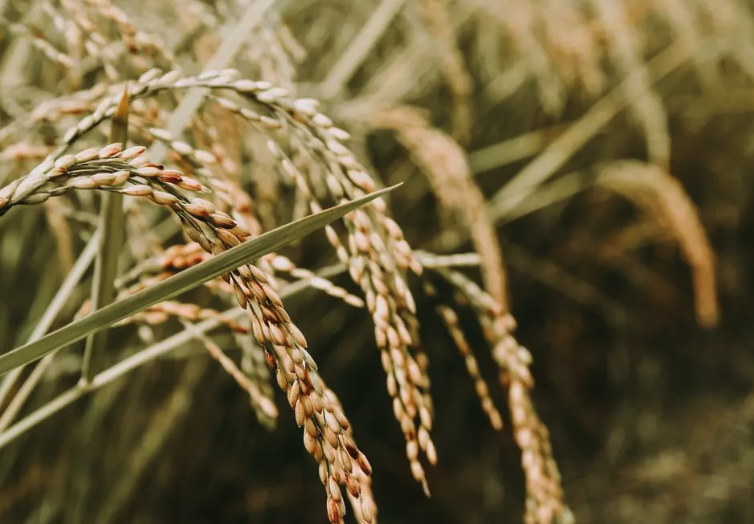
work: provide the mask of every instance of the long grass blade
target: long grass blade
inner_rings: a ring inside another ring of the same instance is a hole
[[[40,339],[52,325],[60,312],[96,256],[96,251],[102,231],[96,230],[93,236],[81,254],[41,318],[37,323],[27,343]],[[24,367],[18,367],[5,376],[0,384],[0,405],[4,405]]]
[[[92,313],[88,316],[64,327],[34,342],[18,348],[0,357],[0,375],[41,358],[47,354],[65,347],[162,301],[167,300],[237,268],[245,263],[259,258],[309,234],[365,204],[394,190],[396,185],[295,221],[271,231],[228,250],[211,259],[131,296]]]
[[[83,387],[81,383],[61,394],[53,400],[36,409],[8,428],[0,432],[0,450],[29,430],[82,397],[99,389],[178,348],[186,345],[198,333],[203,334],[222,325],[217,318],[211,318],[194,325],[193,331],[183,330],[147,348],[129,356],[120,362],[95,375],[90,383]],[[281,299],[286,299],[309,287],[307,281],[301,280],[284,285],[279,293]],[[339,263],[317,272],[319,276],[330,277],[342,272],[346,269]],[[226,310],[222,315],[227,318],[239,318],[244,312],[238,308]]]
[[[98,255],[95,261],[91,306],[93,312],[112,303],[116,295],[114,282],[118,272],[118,262],[123,242],[125,223],[123,207],[123,195],[116,192],[103,192],[98,227],[102,232]],[[89,382],[94,374],[96,366],[94,362],[97,356],[105,347],[107,340],[107,331],[103,330],[87,337],[82,365],[82,381]],[[129,108],[128,87],[126,87],[113,117],[109,143],[121,143],[125,149],[127,143]]]

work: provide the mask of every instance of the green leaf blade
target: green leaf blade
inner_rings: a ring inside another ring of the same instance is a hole
[[[102,197],[99,224],[99,228],[102,232],[99,251],[95,264],[94,279],[92,289],[91,309],[95,311],[112,303],[116,297],[115,280],[118,270],[118,264],[125,231],[125,216],[123,208],[123,195],[115,192],[103,192]],[[129,101],[127,86],[123,92],[117,109],[112,118],[112,126],[110,134],[110,143],[120,143],[122,148],[126,148],[128,135]],[[82,365],[82,381],[89,382],[94,374],[97,354],[103,351],[107,342],[107,332],[103,330],[87,337]]]
[[[149,307],[197,287],[242,265],[270,253],[319,229],[363,205],[396,189],[400,184],[370,194],[350,202],[344,203],[290,223],[245,242],[151,287],[105,307],[38,340],[20,347],[0,356],[0,375],[41,358],[47,354],[81,340]]]

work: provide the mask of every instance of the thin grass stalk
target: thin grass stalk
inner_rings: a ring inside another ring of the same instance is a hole
[[[85,273],[95,258],[101,235],[101,231],[97,229],[89,242],[69,273],[30,336],[26,343],[31,343],[43,337],[49,329]],[[21,366],[13,370],[4,377],[0,386],[0,406],[4,405],[7,398],[16,381],[25,367]],[[0,421],[0,432],[5,427]]]
[[[358,35],[330,71],[322,86],[322,93],[325,98],[333,98],[337,96],[356,72],[374,46],[389,27],[394,18],[404,6],[407,0],[382,0]]]
[[[194,325],[192,331],[184,330],[124,359],[94,376],[91,382],[85,385],[80,383],[39,408],[0,433],[0,449],[48,418],[87,394],[95,391],[109,384],[132,371],[157,359],[176,349],[186,346],[198,334],[206,333],[223,325],[223,319],[232,321],[246,316],[246,312],[237,306],[222,313],[222,318],[208,319]],[[282,287],[279,294],[282,299],[288,298],[310,287],[306,281],[299,281]],[[318,272],[320,277],[332,276],[344,271],[345,267],[340,263]]]
[[[246,38],[250,35],[252,30],[263,20],[266,13],[277,3],[286,0],[257,0],[249,3],[248,7],[233,31],[229,32],[219,48],[209,61],[204,68],[205,72],[223,69],[227,67],[241,48]],[[167,128],[173,136],[179,136],[188,126],[194,114],[199,108],[210,90],[206,88],[193,88],[171,114]],[[148,153],[157,163],[167,154],[168,150],[164,144],[156,142]]]
[[[393,186],[347,203],[341,204],[278,228],[230,249],[165,281],[97,311],[81,320],[68,325],[35,342],[26,345],[0,356],[0,374],[4,374],[13,369],[39,359],[51,352],[63,348],[153,305],[195,288],[212,279],[234,270],[243,264],[276,250],[316,230],[398,187]]]
[[[180,425],[180,420],[189,412],[192,402],[191,392],[196,390],[196,386],[203,375],[205,367],[201,362],[191,361],[185,364],[178,382],[169,396],[152,416],[139,445],[137,450],[134,454],[135,460],[130,461],[119,482],[103,502],[94,524],[107,524],[116,521],[123,507],[127,503],[146,469],[151,465],[162,449],[175,428]]]
[[[490,199],[488,204],[493,220],[499,221],[535,191],[537,187],[552,176],[580,149],[620,112],[630,104],[631,100],[624,96],[625,85],[634,79],[640,73],[632,73],[620,84],[599,101],[581,118],[555,139],[550,144],[542,153],[526,166],[509,182],[505,185]],[[690,51],[694,57],[700,50],[717,43],[715,39],[704,39],[693,50],[689,50],[686,46],[676,43],[670,45],[647,64],[647,72],[653,84],[681,66],[690,58]]]
[[[123,243],[125,228],[125,218],[123,208],[123,195],[116,192],[103,192],[99,220],[99,228],[102,232],[98,254],[95,263],[91,305],[93,312],[112,303],[116,297],[115,282],[118,271],[118,263]],[[120,143],[123,148],[127,147],[129,108],[128,86],[126,86],[112,120],[109,143]],[[96,367],[95,356],[103,351],[107,343],[107,331],[104,330],[89,336],[86,340],[82,369],[81,380],[86,383],[90,381]]]

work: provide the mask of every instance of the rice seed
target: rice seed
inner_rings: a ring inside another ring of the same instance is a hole
[[[114,143],[106,146],[99,150],[98,157],[102,159],[110,158],[119,154],[121,150],[122,144],[118,143]]]
[[[130,196],[152,196],[154,191],[151,186],[144,184],[135,184],[137,185],[128,186],[120,190],[121,193]]]
[[[162,170],[156,167],[146,166],[144,167],[140,167],[135,170],[135,174],[141,176],[145,177],[150,178],[154,177],[160,174]]]

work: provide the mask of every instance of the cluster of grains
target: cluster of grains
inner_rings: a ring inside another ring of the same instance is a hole
[[[198,180],[146,160],[142,146],[122,150],[118,143],[72,155],[59,156],[78,138],[113,114],[118,97],[109,97],[64,136],[62,144],[31,174],[0,190],[0,216],[16,204],[34,204],[73,189],[109,190],[146,198],[174,210],[190,243],[166,250],[156,267],[156,271],[177,271],[244,242],[254,232],[262,231],[250,200],[240,200],[237,183],[210,170],[224,161],[223,151],[204,151],[174,138],[161,128],[146,128],[149,139],[163,142]],[[357,501],[357,518],[369,523],[376,509],[368,494],[370,466],[349,435],[349,425],[333,394],[324,385],[302,335],[292,322],[277,293],[276,272],[300,279],[353,305],[363,305],[360,299],[275,254],[262,258],[257,265],[244,265],[211,284],[235,295],[238,305],[249,312],[251,329],[280,388],[285,391],[299,425],[304,427],[304,445],[320,465],[320,474],[327,493],[327,510],[331,522],[341,522],[346,511],[341,486]],[[405,280],[409,270],[421,275],[422,268],[395,221],[388,217],[384,200],[377,201],[344,217],[347,239],[344,243],[334,227],[326,227],[326,236],[355,283],[359,284],[375,325],[375,334],[395,414],[403,432],[412,474],[429,492],[420,454],[432,465],[438,459],[430,434],[433,416],[427,371],[428,360],[421,349],[414,300]],[[219,71],[189,78],[150,70],[128,90],[131,98],[151,96],[166,90],[202,87],[231,91],[263,111],[214,95],[208,98],[269,136],[267,143],[281,173],[293,182],[313,212],[320,211],[323,191],[338,203],[374,191],[376,184],[343,143],[349,136],[319,111],[317,102],[310,99],[291,100],[285,91],[265,82],[235,79],[235,71]],[[522,450],[528,490],[527,522],[545,523],[566,512],[546,429],[539,419],[528,396],[532,384],[529,353],[511,337],[512,321],[490,296],[453,272],[440,271],[477,309],[508,392],[515,437]],[[450,307],[442,305],[439,310],[462,354],[484,408],[494,428],[502,427],[501,415],[494,406],[477,363]],[[149,312],[151,323],[174,315],[186,323],[217,313],[170,304]],[[198,179],[217,189],[219,204],[200,198],[188,198],[180,190],[201,191],[206,189]],[[232,362],[206,340],[209,352],[230,372]],[[274,137],[276,133],[286,137],[295,154],[289,155]],[[243,373],[230,373],[244,388]]]
[[[144,54],[161,57],[166,64],[173,64],[175,60],[172,54],[157,35],[152,35],[140,30],[121,9],[108,0],[84,0],[92,15],[101,17],[112,22],[115,27],[114,34],[122,38],[127,51],[132,54]]]
[[[75,61],[68,55],[58,50],[46,40],[37,36],[27,27],[21,24],[11,22],[4,18],[0,17],[0,24],[12,34],[25,37],[28,41],[46,57],[51,61],[60,65],[67,69],[72,69],[75,65]]]
[[[348,250],[342,245],[333,228],[326,231],[328,238],[342,262],[347,265],[351,277],[361,288],[375,325],[375,338],[381,353],[381,361],[387,376],[387,389],[393,400],[394,415],[399,422],[406,441],[406,452],[414,478],[429,492],[424,469],[418,457],[422,451],[430,464],[436,463],[437,457],[435,447],[430,436],[433,414],[432,404],[428,393],[430,384],[426,369],[427,361],[420,352],[414,299],[407,286],[405,273],[409,268],[421,274],[421,268],[397,223],[387,216],[384,201],[365,209],[356,210],[344,219],[348,232]],[[323,114],[315,112],[316,106],[312,101],[304,100],[281,105],[288,110],[289,120],[305,124],[309,133],[307,145],[316,151],[326,163],[325,183],[332,197],[337,199],[352,198],[374,190],[375,183],[349,150],[340,142],[348,136],[335,126]],[[283,160],[281,166],[302,190],[309,185],[293,163]],[[316,202],[311,196],[310,205]]]
[[[332,523],[340,523],[345,515],[345,506],[340,486],[344,485],[351,496],[361,500],[361,483],[354,473],[355,469],[368,476],[372,472],[369,463],[348,434],[348,420],[318,374],[316,365],[306,349],[306,340],[290,318],[279,296],[270,284],[267,275],[255,265],[245,265],[223,276],[223,280],[232,286],[239,306],[249,311],[255,340],[264,348],[267,364],[275,374],[280,388],[286,393],[299,425],[304,427],[304,445],[320,465],[320,474],[327,493],[327,512]],[[100,149],[93,149],[47,161],[28,175],[0,190],[0,215],[15,205],[39,203],[72,189],[96,189],[117,191],[123,194],[148,198],[155,203],[171,208],[180,218],[185,234],[208,254],[216,255],[245,241],[252,234],[208,200],[185,197],[177,188],[196,191],[205,189],[200,183],[177,172],[151,162],[143,155],[145,148],[138,146],[123,150],[119,144],[112,144]],[[372,521],[369,507],[362,506],[360,512],[366,522]],[[227,364],[215,351],[216,358]]]
[[[156,257],[143,263],[128,276],[134,278],[142,276],[149,272],[164,271],[179,271],[196,265],[212,257],[209,253],[203,250],[197,242],[190,242],[186,244],[180,244],[169,247]],[[363,307],[364,303],[362,299],[350,293],[343,288],[307,269],[298,267],[287,257],[273,253],[265,256],[265,262],[277,273],[284,273],[297,280],[304,281],[309,286],[341,300],[347,304],[357,307]],[[270,277],[268,272],[267,276],[269,281]],[[277,285],[272,287],[277,289]]]
[[[91,148],[78,153],[61,156],[56,160],[48,159],[33,170],[30,174],[15,181],[0,190],[0,216],[8,211],[12,206],[22,204],[38,204],[52,197],[61,195],[71,190],[97,190],[114,191],[131,196],[145,197],[155,203],[172,207],[179,207],[186,213],[199,205],[187,200],[178,189],[196,192],[207,190],[198,181],[184,176],[179,172],[167,169],[162,165],[152,163],[143,154],[146,149],[142,146],[135,146],[124,150],[118,142],[101,148]]]
[[[522,453],[521,462],[525,474],[527,491],[525,522],[531,524],[572,523],[572,514],[565,504],[559,471],[553,456],[548,430],[537,414],[531,399],[530,392],[534,384],[530,369],[532,357],[529,351],[518,343],[512,333],[515,328],[515,321],[511,315],[503,312],[496,302],[473,282],[460,273],[447,269],[437,269],[438,273],[454,286],[460,301],[469,303],[475,311],[486,337],[493,348],[492,355],[499,369],[501,383],[506,388],[514,437]]]
[[[239,305],[249,312],[256,341],[264,349],[267,366],[275,374],[278,385],[286,394],[298,425],[304,428],[304,446],[319,464],[320,476],[327,493],[327,513],[332,524],[342,522],[346,511],[340,486],[344,485],[351,496],[361,500],[361,483],[354,472],[359,471],[368,476],[372,467],[347,432],[350,425],[333,394],[325,385],[318,373],[316,364],[306,349],[306,340],[290,318],[278,294],[271,286],[265,273],[253,265],[245,265],[224,277],[234,286]],[[210,251],[217,254],[245,239],[218,235],[217,239],[204,237]],[[190,237],[204,247],[204,242],[200,240],[201,231],[184,224]],[[360,509],[366,523],[372,519],[368,509],[363,505]]]
[[[448,305],[438,302],[436,308],[447,328],[464,360],[468,374],[474,382],[475,389],[481,403],[481,407],[487,415],[493,428],[499,431],[503,426],[502,417],[489,394],[489,387],[481,374],[478,362],[472,351],[464,333],[460,327],[456,311]],[[439,296],[431,281],[425,280],[424,288],[427,295],[435,298]]]
[[[485,322],[489,338],[497,341],[493,351],[493,356],[501,370],[501,382],[507,387],[509,407],[515,440],[522,452],[521,463],[525,474],[527,490],[525,524],[549,524],[555,522],[567,523],[570,519],[570,512],[564,504],[564,498],[559,471],[552,453],[549,431],[536,412],[531,399],[530,390],[533,386],[533,380],[530,373],[531,355],[526,348],[520,346],[511,333],[515,326],[515,322],[509,314],[496,316]]]
[[[196,148],[184,141],[176,140],[169,131],[159,128],[148,128],[147,133],[151,139],[161,142],[170,149],[174,161],[196,175],[198,179],[206,181],[213,189],[218,198],[218,202],[253,234],[259,234],[263,231],[263,227],[255,215],[255,206],[248,193],[241,188],[239,182],[231,177],[224,167],[229,161],[224,155],[222,148],[214,147],[212,152]],[[259,266],[270,278],[270,284],[277,289],[277,284],[274,278],[274,271],[269,262],[269,257],[264,257],[257,262]],[[206,127],[203,131],[208,131],[213,128]]]
[[[226,317],[221,312],[208,308],[203,308],[195,304],[172,301],[164,301],[149,308],[120,322],[115,325],[125,325],[138,322],[142,322],[151,325],[158,325],[166,322],[171,317],[193,322],[197,322],[209,319],[214,319],[231,330],[236,333],[248,333],[249,329],[245,326]],[[129,289],[127,294],[132,294],[147,286],[145,285],[140,285]]]
[[[198,332],[194,326],[187,321],[182,321],[184,327],[203,343],[208,352],[236,382],[239,386],[249,394],[251,404],[261,422],[268,424],[276,419],[278,415],[278,411],[265,382],[257,380],[240,369],[232,359],[228,357],[216,343],[206,334]]]
[[[173,55],[166,47],[159,36],[148,34],[137,27],[122,10],[107,0],[62,0],[57,9],[50,4],[44,5],[44,10],[51,17],[52,26],[61,34],[65,46],[69,55],[79,57],[71,67],[79,76],[87,70],[101,67],[110,81],[116,81],[123,76],[123,58],[127,59],[127,64],[139,71],[144,71],[157,60],[167,67],[176,64]],[[83,56],[87,57],[87,63],[82,63]]]
[[[414,299],[406,283],[406,271],[410,269],[419,274],[421,268],[397,223],[387,216],[385,201],[377,200],[372,204],[343,218],[348,231],[347,248],[333,227],[326,227],[325,232],[338,257],[348,268],[352,278],[361,288],[375,325],[375,335],[383,366],[387,374],[387,389],[393,400],[395,415],[405,436],[412,474],[428,493],[425,471],[418,457],[422,451],[431,465],[437,461],[436,451],[430,435],[433,413],[426,370],[427,361],[420,352],[416,324]],[[302,153],[299,157],[316,159],[322,170],[301,169],[274,139],[268,140],[268,148],[276,160],[282,174],[294,182],[314,213],[322,208],[312,188],[317,182],[312,172],[324,177],[324,187],[337,202],[357,197],[374,190],[377,185],[342,141],[349,137],[346,132],[334,126],[330,119],[318,111],[318,103],[310,99],[290,100],[285,91],[263,82],[240,80],[226,83],[226,87],[266,108],[266,116],[223,97],[213,97],[222,107],[235,113],[262,131],[269,133],[283,128]],[[214,87],[220,87],[221,81],[213,82]]]
[[[365,524],[376,522],[377,508],[373,493],[371,487],[372,482],[370,474],[366,473],[359,467],[355,467],[352,474],[361,487],[361,493],[360,498],[349,489],[347,493],[352,506],[354,510],[357,522]],[[335,394],[330,391],[330,399],[338,409],[342,410],[342,407]],[[349,436],[352,436],[352,428],[348,427],[346,431]]]
[[[327,494],[327,513],[331,524],[341,523],[346,512],[341,486],[345,486],[349,495],[359,501],[359,514],[364,522],[372,522],[369,505],[363,503],[361,477],[371,475],[371,466],[348,433],[350,425],[332,391],[327,388],[317,372],[317,368],[306,349],[306,342],[296,327],[291,323],[277,296],[263,279],[263,275],[253,266],[247,266],[251,271],[251,278],[240,278],[238,285],[249,291],[250,307],[253,330],[258,343],[265,348],[268,367],[275,373],[279,387],[286,393],[289,404],[293,408],[297,424],[304,427],[304,446],[319,464],[320,477]]]
[[[305,281],[308,285],[355,307],[363,307],[364,303],[362,299],[351,294],[341,287],[335,285],[330,281],[317,275],[308,269],[297,267],[289,258],[275,254],[271,261],[272,268],[277,272],[287,273],[292,277],[296,279]]]
[[[507,286],[501,248],[494,225],[487,214],[484,194],[476,184],[467,160],[465,151],[451,136],[432,126],[417,108],[405,106],[377,112],[369,116],[369,124],[374,127],[394,130],[396,138],[410,154],[412,159],[427,177],[446,215],[455,218],[453,226],[462,226],[468,233],[474,247],[482,259],[481,267],[485,288],[503,307],[507,308]],[[449,226],[448,234],[458,234]]]
[[[600,186],[616,192],[629,199],[645,212],[647,217],[654,221],[676,241],[692,271],[694,295],[694,303],[697,319],[700,325],[707,328],[713,327],[718,324],[720,315],[715,270],[716,262],[711,244],[700,219],[699,212],[679,181],[665,170],[655,165],[631,160],[619,160],[598,165],[596,183]]]

